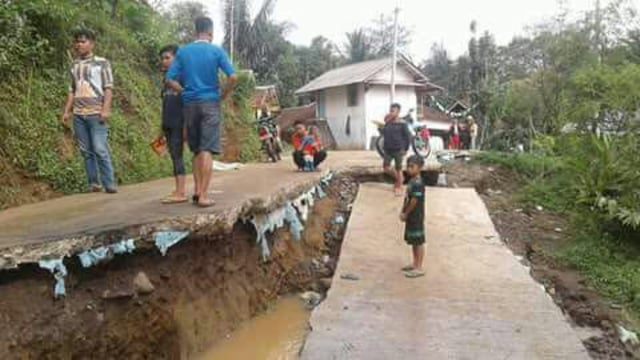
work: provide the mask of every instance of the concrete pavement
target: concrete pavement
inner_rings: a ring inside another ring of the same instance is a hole
[[[210,230],[233,225],[240,214],[249,209],[259,209],[282,201],[295,192],[305,191],[317,183],[323,175],[330,171],[349,171],[353,169],[379,169],[381,161],[375,152],[331,152],[321,171],[310,173],[296,172],[289,157],[276,164],[270,163],[250,164],[237,171],[214,172],[211,190],[216,206],[206,209],[200,209],[190,204],[162,205],[159,200],[173,189],[173,179],[169,178],[121,187],[118,194],[80,194],[10,209],[0,212],[0,269],[14,266],[18,263],[36,261],[43,256],[63,256],[85,249],[95,244],[132,237],[138,238],[147,236],[156,229],[180,229],[194,232],[206,228]],[[189,182],[188,189],[193,188]]]
[[[526,269],[501,242],[482,201],[473,189],[451,189],[429,188],[427,192],[427,233],[426,278],[406,279],[399,269],[410,262],[410,249],[402,242],[403,226],[397,219],[402,199],[393,197],[386,184],[367,184],[361,186],[348,226],[335,279],[326,299],[313,313],[310,322],[312,329],[302,353],[302,360],[329,359],[458,359],[462,360],[543,359],[573,360],[589,358],[578,336],[548,295],[531,277]],[[359,281],[342,280],[339,275],[352,272],[360,277]]]

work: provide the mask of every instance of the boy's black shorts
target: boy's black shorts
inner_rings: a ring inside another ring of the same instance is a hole
[[[406,155],[406,152],[402,151],[386,151],[385,149],[385,155],[383,161],[383,167],[388,168],[386,167],[390,167],[392,162],[394,162],[395,168],[395,169],[399,171],[402,170],[403,166],[403,161]]]
[[[415,246],[423,245],[426,241],[426,236],[425,229],[423,224],[416,224],[406,223],[405,229],[405,233],[404,237],[405,241],[408,245]]]

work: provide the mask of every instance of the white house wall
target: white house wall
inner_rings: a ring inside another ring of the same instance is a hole
[[[326,118],[339,149],[365,149],[367,136],[365,126],[365,105],[364,84],[358,84],[358,103],[356,107],[348,107],[347,90],[347,86],[325,89],[326,108]],[[346,134],[347,120],[350,116],[350,134]]]
[[[369,149],[371,148],[372,139],[378,137],[378,130],[376,126],[372,121],[383,121],[386,114],[388,113],[390,105],[390,87],[387,85],[375,85],[370,87],[366,94],[366,132],[364,146]],[[396,86],[396,96],[395,101],[401,105],[401,116],[405,115],[409,109],[415,109],[417,105],[417,95],[414,87],[404,86]]]

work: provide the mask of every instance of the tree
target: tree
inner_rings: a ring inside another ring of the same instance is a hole
[[[453,63],[449,56],[447,51],[443,44],[434,43],[431,47],[431,54],[428,60],[423,63],[422,69],[432,82],[447,89],[450,89],[452,85],[452,81]]]
[[[180,43],[186,43],[192,40],[194,32],[194,22],[197,17],[208,15],[206,9],[202,3],[195,1],[184,1],[175,3],[171,6],[169,11],[166,16],[170,22],[174,25],[177,37]]]
[[[356,63],[368,60],[374,57],[371,38],[368,35],[365,29],[361,28],[346,34],[347,40],[344,46],[347,60],[348,63]]]
[[[275,69],[279,56],[285,51],[288,44],[284,37],[291,26],[289,23],[282,23],[274,22],[271,18],[276,2],[275,0],[264,0],[255,18],[251,19],[249,8],[250,4],[249,0],[226,0],[224,9],[225,21],[225,45],[229,50],[231,38],[231,22],[233,18],[234,40],[234,57],[239,63],[255,72],[259,82],[274,78]],[[231,11],[233,3],[233,14]]]
[[[327,71],[336,67],[340,64],[341,58],[336,53],[336,47],[327,39],[321,36],[313,38],[310,47],[302,46],[296,47],[296,53],[299,63],[299,70],[303,83],[307,83],[313,79],[319,76]]]
[[[391,56],[393,51],[394,33],[394,16],[382,14],[376,19],[372,20],[371,25],[365,30],[370,40],[372,51],[375,57],[380,57]],[[406,27],[399,23],[398,28],[398,43],[397,41],[398,50],[402,52],[407,49],[411,42],[411,31]]]

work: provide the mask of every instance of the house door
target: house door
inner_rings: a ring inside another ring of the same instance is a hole
[[[326,119],[326,95],[324,90],[322,90],[318,92],[317,97],[317,104],[318,114],[317,114],[319,119]]]

